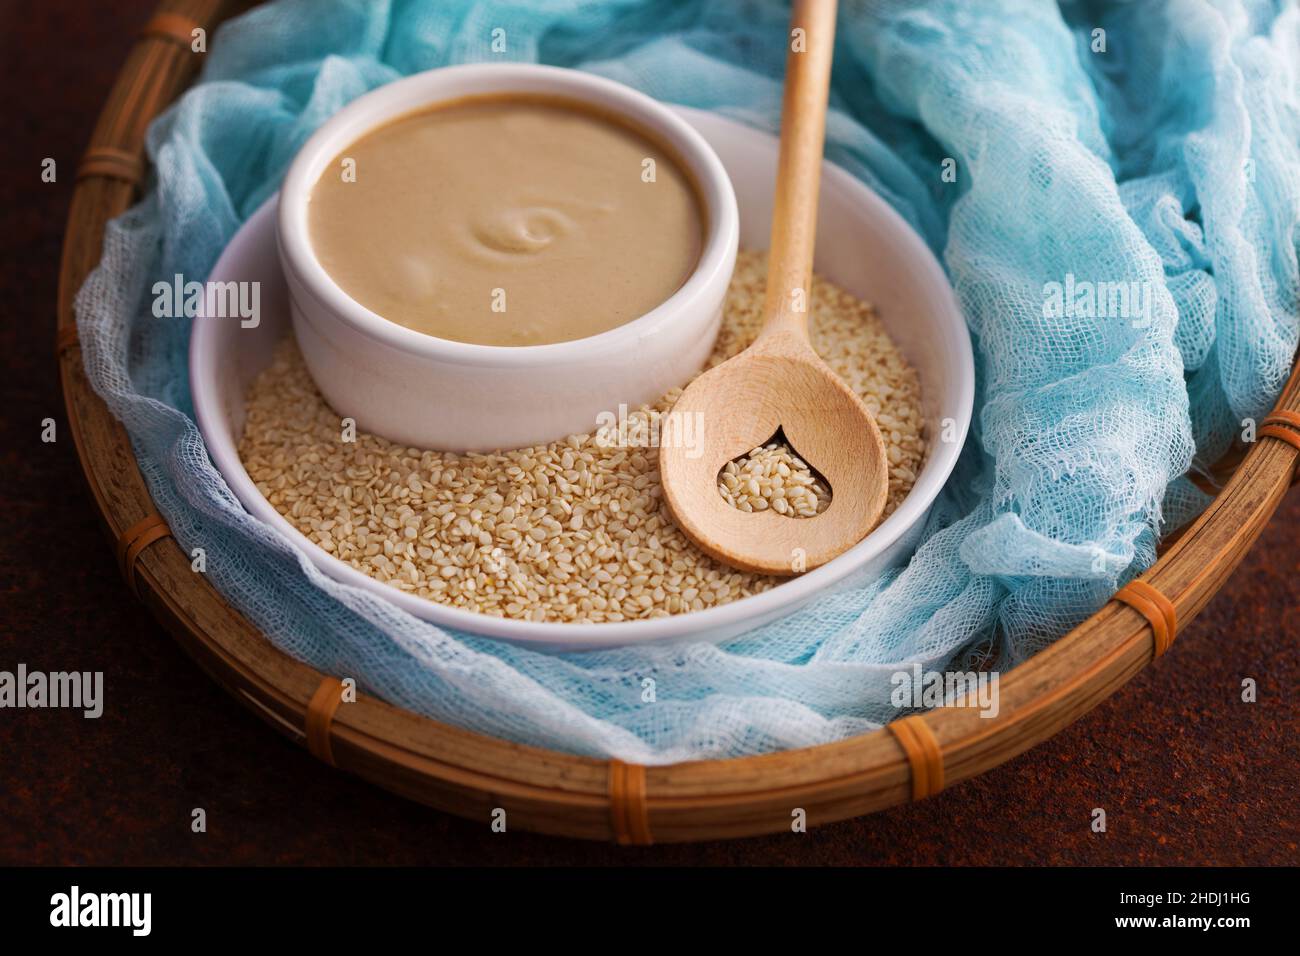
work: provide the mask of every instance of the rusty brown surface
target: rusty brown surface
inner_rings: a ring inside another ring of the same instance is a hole
[[[133,32],[149,15],[151,0],[98,5],[52,0],[7,10],[0,21],[0,51],[11,136],[0,137],[1,279],[7,315],[0,325],[3,401],[0,437],[0,669],[103,670],[106,712],[96,721],[65,710],[0,710],[0,863],[765,864],[1219,864],[1300,862],[1300,710],[1294,690],[1300,685],[1300,490],[1292,493],[1242,567],[1166,657],[1067,731],[1005,766],[921,804],[795,835],[726,843],[630,850],[516,833],[492,834],[486,826],[441,815],[328,769],[268,729],[211,682],[127,593],[99,528],[64,424],[53,354],[54,306],[60,243],[75,164]],[[60,163],[57,184],[40,183],[40,161],[50,155]],[[60,421],[60,441],[41,444],[40,421],[47,416]],[[1259,702],[1242,704],[1239,687],[1246,676],[1259,682]],[[1096,807],[1107,810],[1108,832],[1095,834],[1088,825]],[[208,833],[190,832],[191,810],[207,810]]]

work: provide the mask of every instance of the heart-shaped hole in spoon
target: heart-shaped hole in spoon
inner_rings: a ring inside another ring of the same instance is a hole
[[[783,428],[779,428],[767,441],[726,463],[718,476],[718,489],[724,500],[739,510],[748,513],[770,509],[782,516],[794,519],[815,517],[829,506],[833,492],[826,478],[804,460],[786,439]]]

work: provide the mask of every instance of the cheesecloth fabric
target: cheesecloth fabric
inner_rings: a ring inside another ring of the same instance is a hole
[[[102,259],[76,301],[89,378],[127,428],[153,497],[182,547],[206,549],[209,579],[282,650],[396,704],[469,729],[554,749],[648,763],[741,755],[818,744],[865,732],[895,717],[889,677],[902,667],[1011,666],[1050,643],[1153,562],[1158,538],[1205,505],[1185,474],[1217,458],[1276,399],[1297,344],[1297,223],[1300,219],[1299,17],[1293,4],[1240,0],[1111,3],[1005,0],[841,3],[827,152],[891,203],[943,258],[974,336],[979,376],[974,433],[909,565],[718,647],[707,643],[552,656],[440,629],[320,574],[287,540],[246,514],[210,463],[193,420],[186,365],[189,320],[153,318],[148,290],[161,277],[204,278],[241,222],[273,192],[296,149],[316,126],[355,96],[407,73],[467,61],[532,60],[595,71],[668,101],[719,111],[762,128],[776,129],[789,10],[760,0],[520,0],[514,1],[280,0],[226,23],[209,41],[201,80],[152,126],[147,143],[155,174],[143,202],[110,225]]]

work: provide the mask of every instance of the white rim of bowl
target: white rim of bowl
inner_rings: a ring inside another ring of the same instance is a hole
[[[647,620],[599,623],[533,622],[494,617],[445,605],[391,588],[324,551],[299,532],[261,495],[245,470],[233,441],[211,439],[228,431],[224,424],[219,429],[210,421],[205,407],[195,406],[197,423],[220,474],[249,512],[282,532],[322,572],[336,581],[361,589],[430,624],[552,652],[597,650],[675,640],[687,641],[698,633],[779,612],[784,604],[797,605],[841,580],[902,537],[933,504],[954,469],[966,440],[974,410],[974,361],[969,332],[946,274],[923,239],[896,211],[858,179],[834,163],[824,161],[821,180],[849,193],[895,230],[906,255],[927,282],[933,282],[952,320],[943,327],[965,370],[956,400],[959,431],[954,442],[933,443],[919,478],[900,506],[861,542],[820,567],[784,581],[767,591],[705,610]],[[200,382],[206,396],[216,395],[215,365],[199,359],[213,350],[206,341],[217,334],[218,323],[197,322],[193,327],[189,357],[192,388]],[[764,146],[776,140],[769,134],[704,110],[672,105],[678,116],[731,125],[739,133]],[[266,211],[279,200],[276,193],[241,228],[241,232],[261,216],[268,216],[267,228],[275,229],[275,216]]]
[[[404,353],[463,365],[520,368],[558,364],[621,348],[635,349],[640,338],[681,319],[681,314],[731,276],[722,274],[739,237],[739,217],[734,190],[723,165],[705,139],[677,113],[647,95],[612,80],[578,70],[531,64],[471,64],[435,69],[387,84],[357,98],[331,117],[304,144],[288,169],[280,194],[282,198],[276,224],[279,249],[299,278],[301,289],[341,322],[369,337]],[[322,267],[311,246],[306,221],[307,199],[326,162],[374,129],[404,115],[467,96],[539,92],[612,110],[623,109],[631,125],[670,146],[692,175],[708,223],[699,259],[687,280],[662,303],[640,317],[596,335],[551,344],[528,346],[492,346],[438,338],[397,324],[368,309],[346,293]],[[459,79],[467,83],[488,82],[492,85],[466,92],[434,91],[418,103],[407,99],[408,93]],[[528,88],[541,82],[546,89]]]

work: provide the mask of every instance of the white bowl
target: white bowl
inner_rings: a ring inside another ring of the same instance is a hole
[[[860,585],[910,557],[934,501],[957,461],[972,416],[974,373],[969,335],[944,273],[922,240],[887,204],[846,171],[828,163],[823,167],[816,262],[818,272],[876,306],[881,320],[919,374],[929,439],[928,455],[911,492],[898,509],[857,546],[824,565],[755,596],[699,612],[644,621],[591,624],[541,623],[499,619],[449,607],[390,588],[330,555],[302,535],[261,496],[244,469],[236,450],[244,419],[244,399],[251,380],[270,363],[273,350],[290,329],[288,289],[275,257],[274,198],[255,214],[235,236],[212,271],[211,281],[260,281],[261,323],[250,329],[231,319],[197,319],[191,340],[190,371],[196,417],[214,463],[245,508],[292,539],[323,572],[339,581],[369,590],[418,617],[438,625],[550,650],[596,649],[658,641],[691,640],[720,641],[787,614],[830,589]],[[673,108],[711,144],[727,170],[739,201],[741,245],[764,249],[768,240],[778,143],[774,137],[711,114],[684,108]]]
[[[485,451],[525,447],[596,430],[599,415],[653,401],[697,374],[712,350],[737,249],[738,219],[735,196],[723,166],[703,138],[670,108],[628,87],[585,72],[527,64],[476,64],[434,70],[391,83],[355,100],[323,124],[303,146],[288,170],[280,195],[278,231],[280,258],[288,279],[294,327],[305,361],[322,393],[341,416],[354,418],[359,428],[408,446],[459,451]],[[507,92],[549,95],[587,103],[624,117],[670,148],[695,181],[702,202],[706,228],[700,259],[685,284],[659,306],[629,323],[583,339],[539,346],[499,347],[439,339],[389,321],[353,300],[329,275],[313,253],[307,227],[309,193],[327,167],[359,137],[394,118],[432,104],[471,95]]]

